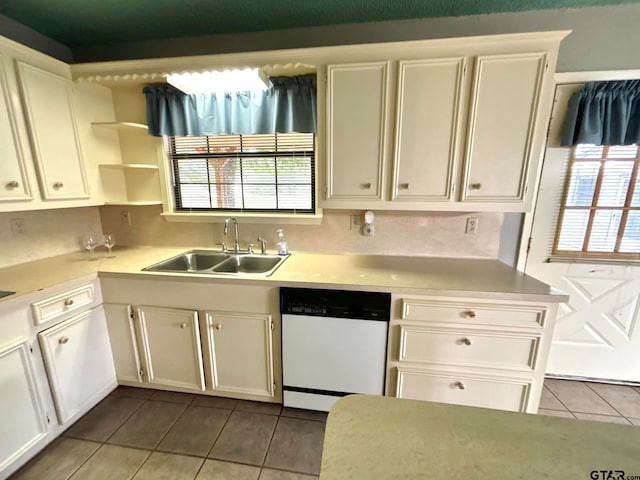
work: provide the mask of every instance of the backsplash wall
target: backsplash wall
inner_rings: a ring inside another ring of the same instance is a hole
[[[267,239],[269,251],[275,250],[277,240],[276,229],[283,228],[291,251],[306,251],[322,253],[340,253],[406,255],[479,258],[497,258],[503,217],[503,213],[384,212],[376,211],[376,234],[371,237],[365,237],[355,230],[350,230],[350,215],[363,213],[359,211],[325,210],[321,225],[251,224],[239,219],[239,233],[241,248],[245,249],[249,241],[255,244],[258,234]],[[106,206],[99,208],[103,232],[116,235],[116,245],[146,245],[220,248],[216,244],[223,240],[223,223],[197,223],[167,222],[160,216],[161,206],[139,207],[126,207]],[[478,234],[474,235],[464,235],[467,216],[479,218]],[[123,225],[121,221],[122,210],[129,210],[132,221],[132,226]],[[232,230],[226,244],[232,248],[234,242]]]
[[[96,206],[95,207],[77,208],[0,213],[0,268],[8,266],[72,252],[82,250],[81,237],[88,232],[101,236],[102,231],[99,210]],[[24,223],[24,234],[17,236],[13,234],[10,223],[11,219],[22,219]]]

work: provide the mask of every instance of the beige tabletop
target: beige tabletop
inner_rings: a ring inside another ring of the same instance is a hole
[[[437,403],[360,395],[352,395],[339,400],[328,415],[319,480],[355,479],[371,480],[394,479],[428,479],[432,480],[475,479],[536,479],[581,480],[608,478],[615,479],[640,478],[640,427],[467,407]],[[613,473],[611,477],[591,476],[594,470],[623,471],[624,475]]]

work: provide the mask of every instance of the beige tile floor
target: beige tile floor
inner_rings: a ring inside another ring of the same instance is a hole
[[[318,478],[319,473],[326,414],[285,408],[278,405],[186,394],[120,387],[81,419],[16,474],[13,479],[82,480],[158,479],[182,480],[301,480]],[[539,414],[595,421],[640,425],[640,387],[632,387],[573,381],[546,379]]]

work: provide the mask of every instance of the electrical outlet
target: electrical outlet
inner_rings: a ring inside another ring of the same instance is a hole
[[[15,219],[10,219],[10,223],[12,232],[14,237],[19,237],[24,236],[26,232],[25,227],[25,220],[22,218],[13,218]]]
[[[473,234],[473,235],[477,234],[478,230],[478,225],[479,221],[477,217],[467,217],[466,222],[465,234]]]
[[[129,211],[121,211],[121,223],[122,225],[131,226],[131,216]]]
[[[359,215],[351,215],[350,218],[350,230],[359,230],[361,226],[361,216]]]

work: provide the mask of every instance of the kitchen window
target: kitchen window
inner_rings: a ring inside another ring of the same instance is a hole
[[[561,206],[553,253],[558,256],[612,259],[639,258],[640,250],[640,188],[638,174],[640,151],[637,145],[621,146],[601,146],[580,144],[572,148]]]
[[[176,211],[230,211],[298,213],[315,213],[315,135],[311,133],[276,133],[270,134],[195,136],[165,136],[165,147],[170,159]]]

